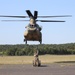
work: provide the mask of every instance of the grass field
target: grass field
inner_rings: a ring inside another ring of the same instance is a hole
[[[75,55],[41,55],[43,56],[39,56],[39,60],[40,59],[42,64],[45,63],[75,63]],[[34,56],[0,56],[0,64],[32,64],[33,59],[34,61]]]

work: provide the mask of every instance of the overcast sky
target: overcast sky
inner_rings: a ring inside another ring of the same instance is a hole
[[[50,18],[51,21],[51,19],[54,20],[64,20],[67,22],[63,23],[44,23],[38,22],[38,24],[42,26],[43,30],[42,28],[42,39],[43,44],[57,44],[70,43],[74,43],[75,41],[75,0],[0,0],[0,15],[20,15],[20,16],[22,15],[27,16],[26,12],[24,11],[29,9],[33,14],[34,10],[37,10],[38,11],[38,15],[42,15],[40,16],[45,15],[72,15],[72,17],[56,18]],[[16,20],[21,20],[17,18],[4,18],[0,17],[0,40],[0,44],[24,44],[23,40],[24,38],[24,31],[26,30],[25,27],[28,23],[29,22],[2,22],[1,20],[8,20],[6,19],[13,20],[11,19]],[[33,42],[28,42],[28,44],[39,44],[39,42],[34,41],[36,42],[31,41]],[[23,20],[27,20],[25,19],[20,19]]]

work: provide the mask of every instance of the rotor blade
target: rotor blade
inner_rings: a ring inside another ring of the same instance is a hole
[[[72,15],[60,15],[58,16],[38,16],[38,18],[50,18],[61,17],[72,17]]]
[[[34,11],[34,18],[37,19],[38,13],[38,11]]]
[[[35,21],[46,22],[64,22],[66,21],[62,21],[54,20],[37,20]]]
[[[62,17],[72,17],[72,15],[62,15],[58,16],[37,16],[35,17],[42,18],[49,18]],[[0,15],[0,17],[5,17],[18,18],[28,18],[28,16],[13,16],[4,15]],[[30,17],[34,16],[32,15],[33,16],[29,16]],[[35,14],[36,16],[36,13]],[[37,12],[37,14],[38,14],[38,13]]]
[[[27,13],[29,17],[34,17],[30,11],[31,10],[26,10]]]
[[[5,22],[11,21],[9,22],[15,21],[13,22],[20,21],[30,21],[28,20],[0,20],[3,21],[7,21]]]
[[[6,17],[17,18],[28,18],[28,16],[10,16],[4,15],[0,15],[0,17]]]
[[[35,21],[46,22],[64,22],[66,21],[62,21],[54,20],[37,20]],[[30,21],[28,20],[0,20],[3,21],[9,22],[7,21],[11,22],[14,21],[14,22],[18,21],[22,22],[20,21]]]

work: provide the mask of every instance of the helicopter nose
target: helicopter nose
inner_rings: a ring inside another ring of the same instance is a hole
[[[31,25],[31,27],[34,27],[34,25]]]
[[[34,26],[33,24],[32,27]]]

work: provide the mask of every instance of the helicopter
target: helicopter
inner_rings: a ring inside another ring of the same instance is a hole
[[[0,15],[0,17],[5,17],[18,18],[30,18],[30,20],[1,20],[4,21],[29,21],[30,22],[26,27],[25,26],[26,30],[24,33],[24,41],[27,45],[27,41],[39,41],[40,43],[41,45],[42,43],[42,32],[41,34],[42,27],[37,24],[38,20],[40,22],[64,22],[66,21],[54,20],[39,20],[36,18],[47,18],[60,17],[71,17],[71,15],[66,15],[52,16],[38,16],[38,11],[34,11],[34,14],[32,14],[30,10],[26,10],[26,12],[28,16],[12,16]]]

